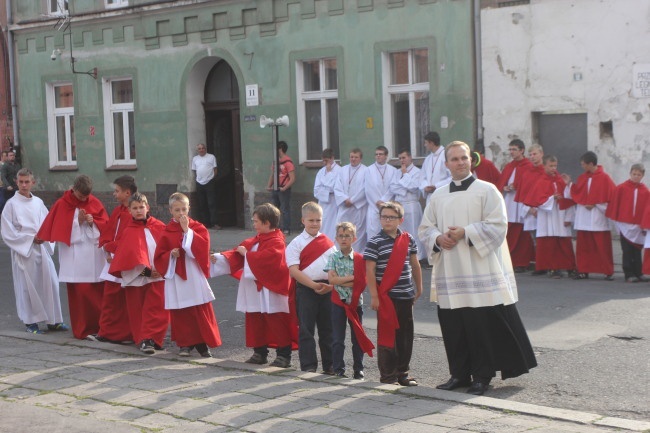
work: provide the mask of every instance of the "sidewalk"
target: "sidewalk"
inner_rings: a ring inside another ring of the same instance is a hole
[[[134,347],[76,340],[67,333],[39,335],[4,331],[0,336],[0,412],[2,416],[0,432],[130,433],[141,432],[272,432],[277,433],[300,432],[406,432],[410,433],[473,432],[517,433],[527,431],[538,433],[601,433],[625,430],[642,431],[650,429],[650,423],[600,416],[596,414],[551,408],[484,397],[475,397],[459,392],[447,392],[421,386],[408,388],[367,381],[359,381],[277,368],[255,366],[227,360],[177,357],[175,353],[162,351],[152,356],[141,355]]]

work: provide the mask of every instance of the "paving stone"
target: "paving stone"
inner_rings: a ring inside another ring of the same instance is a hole
[[[169,428],[173,431],[185,431],[182,427],[189,424],[187,421],[165,414],[154,412],[134,420],[130,423],[153,430]]]
[[[34,371],[26,371],[16,374],[7,376],[0,379],[1,383],[16,385],[26,385],[32,382],[36,382],[44,379],[45,375],[41,372],[36,370]]]
[[[18,400],[22,400],[39,395],[41,391],[20,387],[12,387],[14,388],[7,389],[1,392],[0,395],[6,400],[11,401]]]
[[[270,418],[256,423],[250,424],[245,427],[245,432],[258,433],[266,433],[275,431],[283,433],[310,432],[312,431],[313,424],[308,422],[294,419],[280,418]]]
[[[158,393],[163,393],[189,388],[191,385],[185,382],[174,379],[170,379],[162,381],[158,381],[149,379],[130,384],[129,387],[136,389],[151,391],[154,391]]]
[[[316,423],[321,423],[328,424],[333,420],[350,416],[350,413],[346,411],[323,406],[317,406],[299,410],[285,415],[283,417],[299,419]]]
[[[162,433],[178,433],[179,431],[195,433],[223,433],[236,432],[232,428],[225,426],[218,426],[207,423],[203,421],[185,421],[178,426],[166,428],[156,429],[157,432]],[[182,427],[182,429],[178,427]]]
[[[410,419],[413,422],[451,428],[461,427],[480,420],[482,419],[470,416],[454,415],[445,412],[441,412]]]
[[[139,407],[155,411],[164,409],[186,399],[186,397],[181,397],[171,393],[164,394],[162,393],[149,393],[151,394],[131,400],[128,404]]]
[[[253,411],[258,411],[278,415],[284,415],[303,409],[307,409],[309,405],[299,400],[290,401],[279,398],[271,399],[260,402],[249,404],[240,407],[241,409]]]
[[[403,421],[387,417],[377,415],[369,416],[363,416],[355,414],[344,418],[335,419],[331,421],[331,424],[340,427],[347,428],[356,432],[375,432],[384,429],[386,431],[390,431]]]
[[[45,378],[48,376],[43,376],[44,380],[30,382],[28,387],[41,390],[61,390],[81,385],[85,385],[88,383],[73,379],[64,377],[59,377]]]
[[[49,392],[47,393],[43,393],[24,399],[23,401],[32,405],[47,406],[55,407],[56,406],[62,406],[74,401],[78,399],[76,397],[54,392]]]
[[[219,425],[223,425],[232,427],[241,428],[260,421],[274,417],[273,415],[261,412],[252,412],[239,408],[234,408],[228,410],[212,414],[202,418],[203,420],[214,423]]]
[[[226,406],[235,407],[239,407],[243,405],[255,403],[267,400],[262,397],[250,394],[238,392],[230,392],[220,393],[220,387],[218,391],[212,388],[211,393],[212,395],[204,399],[212,402]]]
[[[380,415],[392,418],[404,420],[436,413],[446,409],[447,405],[440,404],[437,408],[435,402],[433,402],[428,406],[421,405],[415,406],[409,406],[407,402],[399,405],[395,404],[382,404],[379,406],[369,405],[367,401],[359,408],[358,412],[368,414]]]
[[[632,420],[609,417],[605,417],[600,420],[595,422],[595,424],[610,427],[620,428],[628,430],[639,431],[650,431],[650,422],[648,422],[637,420]]]
[[[148,391],[131,389],[125,388],[116,388],[112,390],[106,390],[103,392],[94,396],[94,398],[113,403],[128,404],[137,399],[152,396],[158,396],[159,394]]]
[[[184,398],[185,399],[180,399],[163,408],[158,411],[171,415],[190,420],[198,420],[210,415],[230,409],[228,407],[224,406],[204,400],[195,400]]]
[[[141,418],[150,414],[151,412],[146,410],[130,406],[114,405],[107,405],[110,407],[102,407],[101,410],[96,411],[95,417],[98,419],[124,421],[130,421]]]
[[[448,433],[450,432],[449,428],[445,427],[427,425],[414,422],[406,421],[401,421],[397,423],[386,427],[379,428],[376,432],[395,433]],[[458,432],[455,429],[454,432]]]

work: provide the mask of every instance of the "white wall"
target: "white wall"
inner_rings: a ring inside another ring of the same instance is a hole
[[[588,147],[599,155],[599,161],[618,184],[628,178],[629,166],[637,162],[644,162],[650,176],[650,97],[636,98],[632,96],[633,64],[650,64],[650,0],[532,0],[529,5],[489,9],[483,9],[481,14],[483,91],[484,105],[484,133],[487,156],[493,158],[499,167],[508,160],[507,145],[512,138],[519,137],[528,145],[532,143],[531,112],[588,113]],[[600,139],[600,122],[612,121],[614,140]],[[582,81],[574,81],[574,73],[582,73]]]

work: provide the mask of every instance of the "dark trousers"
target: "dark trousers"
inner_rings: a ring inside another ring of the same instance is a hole
[[[640,277],[643,275],[642,268],[642,247],[631,242],[621,235],[620,238],[620,242],[622,250],[622,265],[624,273],[626,279],[632,277]]]
[[[331,308],[332,336],[332,350],[333,368],[336,373],[345,373],[345,368],[344,354],[345,348],[346,324],[349,323],[344,308],[332,303]],[[352,346],[353,364],[353,372],[364,371],[363,361],[364,353],[358,344],[356,336],[352,329],[352,325],[350,324]],[[357,306],[357,311],[359,318],[359,322],[362,322],[363,311],[361,306]]]
[[[216,191],[216,181],[213,177],[206,185],[202,185],[196,182],[198,216],[197,219],[207,227],[211,227],[217,224],[217,214]]]
[[[296,306],[299,323],[299,335],[298,352],[302,371],[315,370],[318,365],[315,337],[315,329],[318,328],[318,344],[320,349],[322,368],[326,371],[332,369],[332,346],[331,301],[330,293],[319,295],[310,288],[297,283],[296,292]]]
[[[377,347],[378,364],[380,375],[380,381],[383,383],[394,383],[400,378],[407,377],[410,369],[410,364],[413,348],[414,332],[413,309],[414,300],[410,299],[405,300],[391,299],[395,308],[399,325],[399,329],[396,330],[395,337],[395,344],[394,348],[390,348],[382,346]]]
[[[273,204],[278,207],[281,212],[280,227],[283,231],[289,231],[291,228],[291,210],[290,206],[291,196],[291,188],[286,189],[285,191],[273,190]]]

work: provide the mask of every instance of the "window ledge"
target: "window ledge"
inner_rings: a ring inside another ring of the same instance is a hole
[[[58,166],[50,167],[49,170],[52,171],[78,171],[78,167],[75,165],[60,165],[62,166]]]
[[[125,164],[123,165],[113,165],[106,167],[105,171],[118,171],[122,170],[127,171],[133,171],[137,170],[137,165],[135,164]]]

